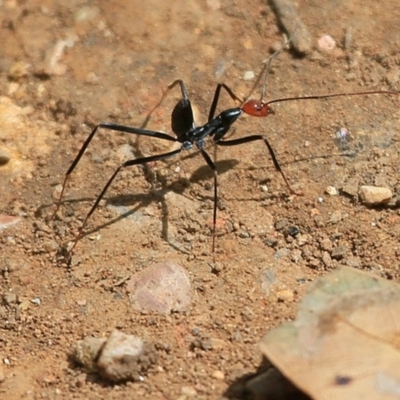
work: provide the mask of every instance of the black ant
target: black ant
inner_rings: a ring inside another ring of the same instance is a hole
[[[228,140],[224,139],[233,124],[243,113],[257,117],[265,117],[275,113],[270,104],[298,100],[308,100],[323,99],[344,96],[357,96],[373,94],[386,94],[391,95],[399,93],[388,91],[369,91],[282,98],[263,102],[266,89],[267,76],[272,59],[289,43],[285,43],[283,47],[275,52],[264,64],[258,77],[248,97],[244,100],[240,99],[226,84],[219,83],[216,88],[208,117],[208,122],[201,126],[195,125],[192,107],[186,88],[182,80],[176,80],[168,86],[160,101],[154,109],[159,106],[169,91],[179,84],[182,96],[175,106],[171,115],[171,128],[175,136],[162,132],[149,130],[112,123],[101,123],[96,125],[86,140],[66,173],[57,205],[52,217],[59,210],[68,178],[75,168],[99,128],[126,133],[146,136],[173,142],[178,142],[182,145],[177,149],[166,153],[125,161],[116,169],[103,188],[84,220],[70,252],[71,254],[78,241],[82,238],[84,229],[89,218],[94,212],[118,173],[124,168],[168,159],[177,155],[183,151],[190,150],[195,146],[200,152],[205,161],[214,173],[214,193],[212,243],[212,253],[215,254],[215,234],[216,226],[218,189],[217,180],[218,172],[214,162],[205,150],[205,142],[208,137],[212,139],[213,143],[219,146],[234,146],[256,141],[263,141],[267,147],[275,168],[281,175],[290,193],[301,195],[292,189],[278,161],[274,151],[266,136],[262,134],[256,134]],[[216,109],[219,101],[221,89],[225,90],[233,100],[239,102],[241,106],[225,110],[215,116]],[[265,76],[260,100],[249,98],[261,80]]]

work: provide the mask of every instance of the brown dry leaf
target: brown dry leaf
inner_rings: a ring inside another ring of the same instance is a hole
[[[283,374],[308,395],[317,400],[370,399],[400,399],[400,286],[393,282],[385,280],[351,268],[341,268],[317,281],[301,303],[295,321],[286,323],[267,333],[260,345],[262,352]]]

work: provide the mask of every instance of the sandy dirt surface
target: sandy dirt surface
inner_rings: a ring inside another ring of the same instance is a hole
[[[50,221],[65,173],[94,125],[105,121],[140,127],[170,82],[183,78],[195,110],[197,125],[205,124],[217,82],[225,82],[240,97],[247,97],[254,81],[244,78],[259,72],[263,61],[286,40],[270,4],[261,1],[177,0],[172,2],[123,0],[85,2],[0,0],[0,226],[0,357],[0,398],[5,399],[200,399],[245,398],[236,384],[257,370],[263,360],[257,344],[268,330],[295,316],[296,306],[312,280],[343,264],[399,281],[400,228],[398,206],[399,178],[399,102],[397,96],[376,95],[274,103],[275,114],[267,118],[241,117],[230,130],[233,138],[257,133],[267,135],[292,187],[305,196],[292,195],[272,163],[264,142],[219,148],[215,155],[211,142],[206,149],[218,159],[219,186],[215,266],[212,254],[213,174],[195,149],[164,162],[128,168],[120,173],[91,218],[69,264],[60,256],[61,250],[74,236],[108,178],[124,160],[171,151],[171,142],[100,130],[71,176],[58,214]],[[267,99],[355,91],[400,89],[400,12],[397,1],[298,1],[294,9],[311,34],[311,50],[305,57],[285,50],[274,59],[267,83]],[[139,382],[115,385],[78,367],[70,358],[76,342],[86,336],[107,337],[114,328],[155,343],[159,359]],[[166,260],[183,266],[191,284],[191,301],[185,310],[166,314],[136,310],[128,293],[130,276]],[[181,93],[175,88],[147,122],[147,128],[171,133],[170,114]],[[385,205],[369,208],[357,195],[362,184],[390,188],[394,197]],[[337,43],[333,50],[318,48],[318,39],[329,34]],[[223,92],[218,111],[239,105]],[[340,140],[335,137],[340,129],[350,133]]]

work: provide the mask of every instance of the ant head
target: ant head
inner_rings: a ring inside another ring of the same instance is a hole
[[[259,100],[252,99],[248,100],[243,104],[241,108],[243,112],[249,115],[259,117],[265,117],[271,114],[274,114],[274,111],[268,104],[264,103],[260,100]]]

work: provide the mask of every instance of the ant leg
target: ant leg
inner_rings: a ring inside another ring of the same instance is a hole
[[[291,187],[278,161],[274,151],[268,140],[265,136],[261,135],[252,135],[236,139],[228,140],[221,140],[214,142],[220,146],[233,146],[251,142],[261,140],[263,140],[266,145],[268,149],[276,170],[280,173],[285,182],[286,185],[291,193],[302,197],[303,193],[297,192],[293,189]]]
[[[210,109],[208,118],[208,122],[214,118],[217,105],[218,105],[221,90],[223,87],[226,91],[234,101],[238,101],[239,103],[243,103],[243,100],[238,97],[234,93],[227,85],[222,83],[218,83],[215,91],[213,100]]]
[[[179,84],[181,89],[182,97],[177,103],[174,108],[171,114],[171,128],[177,137],[179,142],[183,142],[187,140],[187,135],[190,130],[195,129],[196,125],[195,127],[193,112],[186,88],[183,81],[179,79],[173,82],[169,87],[170,88],[174,87],[177,84]]]
[[[200,148],[200,151],[208,166],[213,170],[214,176],[214,195],[213,214],[213,218],[212,241],[212,247],[213,261],[215,264],[215,243],[216,225],[217,211],[218,189],[217,183],[218,172],[215,164],[212,160],[210,156],[206,153],[204,149]]]
[[[75,240],[74,244],[70,250],[71,253],[76,245],[78,241],[82,238],[83,232],[88,220],[93,213],[96,209],[107,191],[109,187],[119,172],[123,169],[130,166],[138,165],[156,161],[163,160],[170,158],[178,154],[183,150],[180,147],[179,149],[166,153],[158,155],[140,158],[139,159],[129,160],[120,165],[109,179],[98,196],[95,202],[85,218],[79,230],[79,233]]]
[[[52,220],[60,207],[66,185],[68,179],[70,175],[74,170],[88,146],[99,128],[107,129],[112,131],[116,131],[124,133],[136,134],[141,135],[148,136],[171,141],[176,142],[176,138],[162,132],[152,131],[136,128],[110,123],[102,123],[94,127],[94,128],[80,149],[78,154],[70,166],[65,175],[60,196],[57,202],[56,208],[51,217]]]
[[[144,128],[148,123],[151,117],[151,116],[156,109],[161,106],[162,103],[172,89],[178,84],[179,84],[181,89],[182,95],[182,97],[188,99],[188,95],[184,84],[182,80],[181,79],[177,79],[167,86],[167,87],[163,92],[161,98],[155,106],[150,110],[140,128]]]

